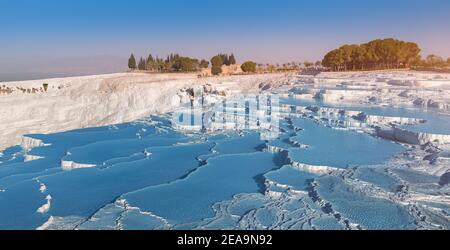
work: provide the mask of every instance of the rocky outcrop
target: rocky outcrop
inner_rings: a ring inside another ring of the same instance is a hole
[[[439,110],[447,111],[450,110],[450,104],[441,101],[437,101],[432,99],[428,99],[418,98],[414,100],[413,99],[413,104],[417,106],[433,108]]]
[[[23,136],[22,139],[20,146],[27,151],[28,151],[35,147],[40,147],[47,146],[50,144],[45,144],[42,140],[36,139],[29,136]]]
[[[444,174],[440,177],[439,184],[439,185],[444,186],[450,184],[450,172],[448,172]]]
[[[411,118],[407,117],[394,117],[386,116],[368,115],[364,113],[361,113],[356,116],[354,116],[354,118],[360,121],[370,124],[392,124],[409,125],[416,124],[425,123],[426,121],[422,119]]]
[[[417,80],[401,79],[389,79],[391,80],[387,80],[387,82],[389,85],[398,86],[409,86],[407,87],[419,86],[419,82]]]
[[[382,128],[377,126],[376,134],[380,137],[391,140],[410,144],[417,145],[422,145],[430,142],[440,144],[445,144],[450,143],[450,135],[433,134],[411,131],[404,129],[396,127],[386,127]]]

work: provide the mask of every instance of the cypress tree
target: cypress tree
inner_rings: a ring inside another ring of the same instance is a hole
[[[152,55],[150,53],[147,60],[147,63],[152,62],[154,62],[154,59]]]
[[[231,65],[236,64],[236,60],[234,54],[231,54],[229,58],[229,62]]]
[[[132,53],[128,61],[128,65],[129,69],[135,70],[137,68],[136,61],[136,60],[133,54]]]
[[[146,68],[146,63],[145,59],[141,57],[138,65],[138,69],[141,70],[145,70]]]
[[[224,54],[222,55],[223,59],[223,64],[229,66],[230,64],[229,56],[226,54]]]

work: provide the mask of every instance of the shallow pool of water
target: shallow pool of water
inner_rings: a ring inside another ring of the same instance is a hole
[[[169,119],[165,115],[150,117],[141,121],[110,126],[74,130],[60,133],[27,135],[43,142],[45,146],[35,147],[28,152],[18,146],[7,149],[0,156],[0,229],[34,229],[41,226],[46,222],[51,226],[60,221],[64,225],[75,225],[81,229],[127,229],[194,228],[198,226],[215,229],[232,228],[270,228],[284,218],[289,221],[281,223],[287,228],[343,229],[346,225],[334,216],[317,201],[316,194],[331,203],[332,210],[364,228],[412,228],[412,219],[404,207],[385,200],[371,197],[352,188],[335,176],[303,170],[288,164],[292,161],[303,164],[325,166],[346,169],[350,166],[382,164],[406,149],[402,145],[354,131],[332,129],[307,118],[281,119],[279,137],[268,140],[261,136],[260,131],[239,131],[220,130],[209,133],[179,130],[172,127]],[[396,191],[399,181],[372,166],[356,172],[355,177],[378,186],[387,192]],[[397,176],[403,180],[433,185],[438,181],[430,176],[398,171]],[[365,108],[359,110],[380,115],[411,115],[415,112],[377,108]],[[311,191],[316,184],[316,193]],[[300,105],[290,101],[290,105]]]

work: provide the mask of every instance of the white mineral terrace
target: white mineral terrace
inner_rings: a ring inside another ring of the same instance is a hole
[[[73,129],[108,125],[132,121],[153,114],[168,112],[174,110],[186,96],[181,90],[193,86],[204,87],[208,91],[215,91],[222,95],[228,95],[258,90],[261,84],[270,84],[274,86],[292,82],[293,77],[282,74],[235,76],[203,78],[198,79],[196,74],[156,74],[134,73],[120,73],[116,74],[48,79],[17,82],[4,82],[0,84],[9,90],[8,93],[0,93],[0,138],[0,150],[12,145],[20,144],[23,135],[35,133],[48,133],[65,131]]]
[[[172,111],[189,98],[189,88],[201,88],[206,93],[222,96],[229,96],[245,93],[255,93],[262,90],[269,91],[275,90],[284,95],[288,95],[282,89],[300,88],[299,94],[293,96],[299,99],[318,99],[330,102],[342,102],[364,105],[387,106],[397,106],[408,105],[423,108],[431,108],[449,113],[450,101],[450,74],[403,71],[380,71],[376,72],[325,72],[315,76],[309,76],[290,74],[277,74],[249,75],[203,78],[198,79],[196,74],[162,74],[124,73],[79,77],[74,77],[0,83],[5,92],[0,93],[0,118],[0,134],[1,138],[0,149],[19,144],[31,146],[39,142],[23,140],[22,136],[27,134],[60,132],[74,129],[114,124],[131,121],[150,115]],[[379,130],[379,135],[386,138],[416,144],[424,143],[430,140],[447,140],[448,136],[415,133],[398,129],[387,131]],[[364,121],[369,124],[413,123],[417,121],[406,118],[363,115]],[[331,109],[323,109],[321,113],[338,113],[339,111]],[[357,116],[357,114],[347,110],[347,115]]]
[[[1,194],[3,199],[9,201],[0,214],[0,228],[53,229],[136,229],[136,225],[151,229],[176,229],[185,227],[199,229],[450,229],[448,212],[450,181],[450,130],[447,123],[450,119],[450,75],[405,71],[369,72],[322,73],[315,76],[288,74],[244,75],[202,78],[192,74],[158,74],[128,73],[4,83],[0,95],[0,136]],[[113,126],[56,134],[51,133],[112,124],[117,124]],[[180,119],[177,112],[185,112],[191,119]],[[192,192],[206,199],[190,199]],[[201,123],[190,124],[197,118]],[[240,185],[221,185],[234,182]]]

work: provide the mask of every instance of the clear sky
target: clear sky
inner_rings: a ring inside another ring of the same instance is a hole
[[[124,70],[126,61],[131,51],[138,55],[156,54],[162,56],[170,52],[207,59],[219,52],[234,52],[239,61],[250,59],[260,62],[281,62],[315,60],[321,59],[325,52],[344,43],[361,43],[377,38],[391,37],[418,42],[425,54],[436,53],[446,58],[450,56],[450,1],[443,0],[276,0],[87,0],[16,0],[12,1],[0,1],[0,74],[20,72],[24,74],[43,73],[92,73]]]

